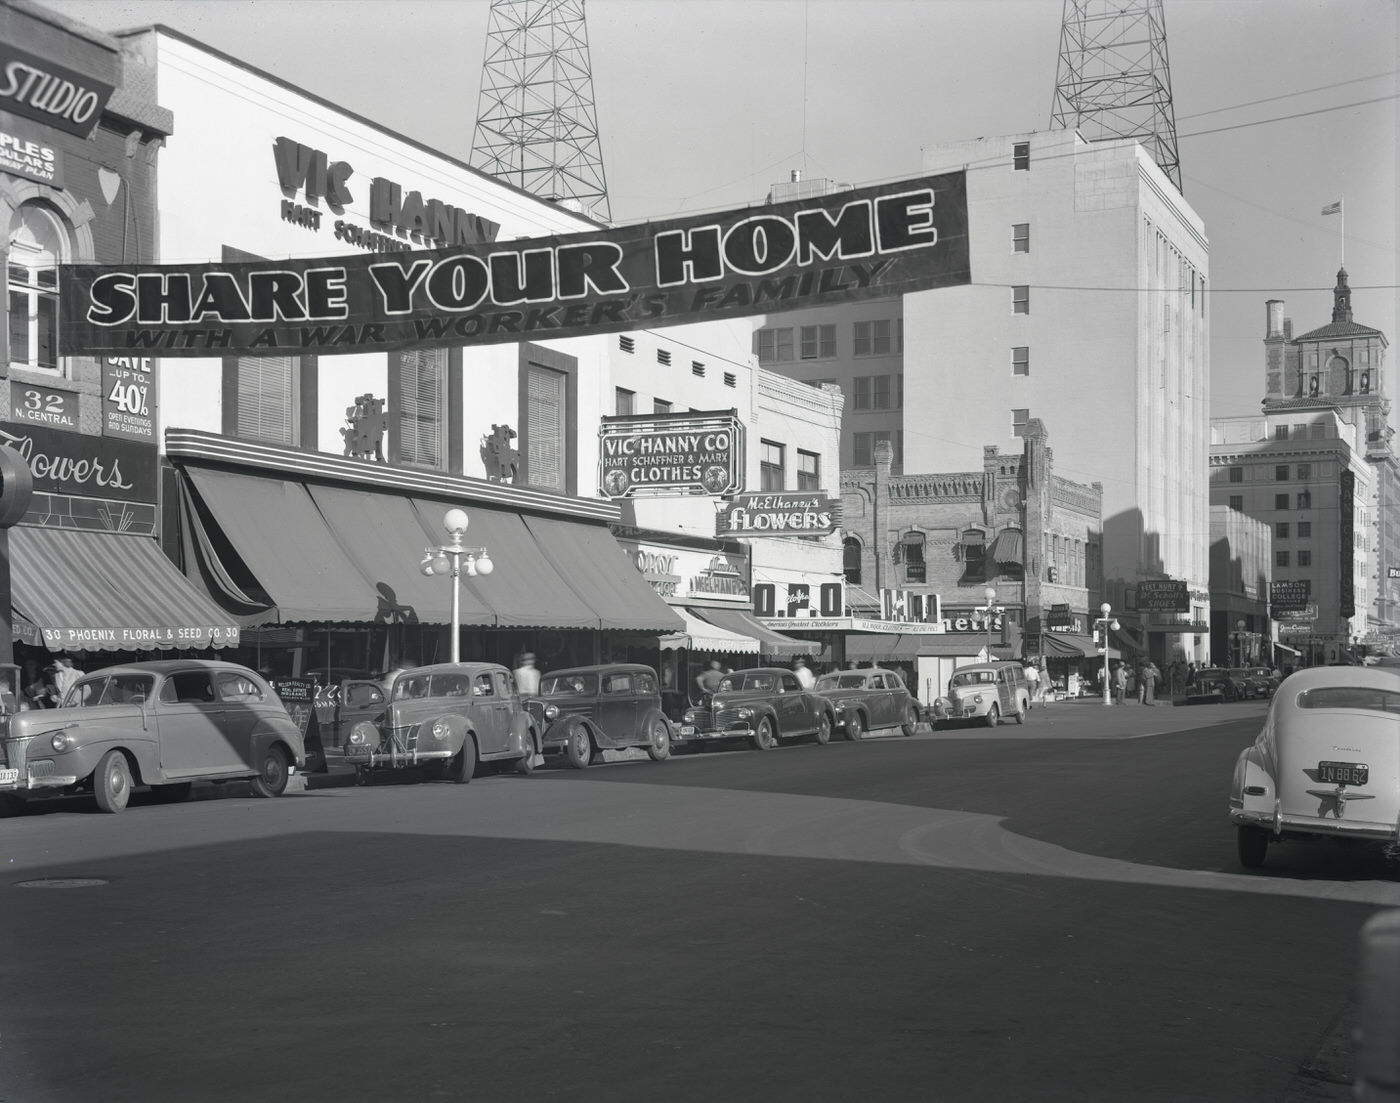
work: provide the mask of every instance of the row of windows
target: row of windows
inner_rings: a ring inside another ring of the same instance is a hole
[[[753,338],[753,351],[762,363],[791,362],[795,359],[806,360],[833,359],[837,357],[837,327],[834,323],[796,327],[771,327],[756,331]],[[903,318],[859,321],[852,324],[852,355],[856,357],[903,353]]]
[[[627,335],[620,335],[618,339],[619,349],[628,354],[635,354],[636,349],[635,338]],[[672,364],[672,354],[670,350],[665,348],[657,348],[656,353],[656,360],[659,365],[668,366]],[[698,377],[703,377],[707,374],[705,362],[692,360],[691,365],[692,374]]]
[[[615,390],[615,415],[626,416],[638,413],[635,392],[618,386]],[[671,414],[675,406],[671,401],[653,397],[652,413],[659,415]],[[724,373],[724,385],[731,387],[737,387],[737,376],[731,373]]]
[[[1296,465],[1296,472],[1292,476],[1298,481],[1306,481],[1312,478],[1312,463],[1301,463]],[[1274,481],[1290,481],[1292,465],[1274,465]],[[1228,469],[1228,482],[1239,484],[1244,482],[1244,468],[1240,466],[1233,466]]]
[[[1296,539],[1311,539],[1312,522],[1296,522]],[[1292,528],[1289,522],[1276,522],[1275,527],[1275,537],[1279,539],[1289,539]]]
[[[1308,490],[1296,494],[1296,510],[1302,510],[1311,509],[1311,494]],[[1274,501],[1274,509],[1280,511],[1286,511],[1290,509],[1290,494],[1276,494]],[[1232,510],[1238,512],[1244,512],[1244,500],[1242,495],[1231,495],[1228,499],[1228,507]]]
[[[890,375],[860,376],[853,378],[853,410],[868,410],[902,409],[904,404],[904,380],[902,374]]]
[[[786,485],[786,445],[767,440],[760,440],[760,490],[776,492],[788,489]],[[817,454],[797,448],[796,489],[800,491],[813,491],[821,489],[821,457]]]
[[[1275,424],[1274,435],[1275,440],[1302,439],[1326,439],[1328,435],[1328,425],[1324,422],[1320,421],[1310,425],[1306,423],[1295,423],[1290,426],[1285,424]]]
[[[874,466],[874,452],[876,444],[882,441],[891,443],[893,448],[893,464],[897,466],[903,463],[903,430],[889,431],[857,432],[852,434],[853,451],[852,456],[852,465],[858,467]]]
[[[1312,565],[1311,550],[1301,549],[1296,551],[1296,567],[1308,567]],[[1290,550],[1275,550],[1275,566],[1280,567],[1290,567]]]

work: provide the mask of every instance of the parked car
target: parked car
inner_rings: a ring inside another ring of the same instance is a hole
[[[831,702],[823,694],[803,689],[792,671],[784,668],[753,668],[725,675],[709,703],[687,709],[678,735],[681,741],[700,743],[748,738],[758,750],[770,750],[782,739],[811,736],[820,744],[828,743],[835,724],[835,712]]]
[[[1225,672],[1228,687],[1226,695],[1228,700],[1246,700],[1269,696],[1268,683],[1267,679],[1261,679],[1253,669],[1243,668],[1228,668]]]
[[[1233,690],[1225,670],[1221,668],[1198,668],[1189,678],[1181,697],[1175,702],[1179,704],[1200,704],[1219,703],[1233,699]]]
[[[933,725],[936,730],[952,722],[980,721],[995,728],[1003,717],[1014,717],[1018,724],[1023,723],[1030,708],[1029,686],[1021,663],[1004,661],[972,664],[957,668],[950,678],[947,694],[936,699],[933,704]]]
[[[1270,844],[1311,834],[1400,844],[1400,674],[1388,669],[1316,667],[1298,671],[1284,681],[1275,695],[1258,738],[1237,759],[1229,799],[1229,818],[1237,829],[1238,857],[1244,867],[1262,866]]]
[[[1264,696],[1272,696],[1282,678],[1275,675],[1270,667],[1257,666],[1245,668],[1249,674],[1260,684]]]
[[[350,731],[361,721],[381,723],[390,705],[384,677],[362,672],[352,672],[329,682],[307,680],[307,687],[300,691],[310,698],[311,712],[305,734],[308,773],[343,774],[355,772],[355,766],[347,759],[345,751]],[[273,679],[273,687],[281,692],[289,680]],[[294,705],[284,700],[290,713]]]
[[[671,726],[661,708],[660,683],[654,668],[633,664],[609,664],[548,672],[542,678],[538,694],[526,703],[541,732],[540,753],[563,755],[572,767],[583,770],[606,749],[645,748],[653,761],[662,761],[670,756]]]
[[[897,672],[877,668],[837,671],[817,678],[815,689],[830,701],[833,708],[836,727],[843,729],[848,740],[859,741],[864,732],[884,728],[899,727],[907,737],[914,734],[919,718],[919,707]]]
[[[402,672],[393,683],[387,708],[378,720],[364,719],[354,723],[345,739],[344,758],[365,777],[375,771],[427,766],[430,778],[445,776],[461,785],[471,781],[480,763],[513,762],[519,773],[530,774],[539,745],[537,727],[518,695],[511,671],[497,664],[476,662],[436,664]]]
[[[305,758],[302,736],[266,680],[248,668],[230,663],[195,659],[140,662],[110,667],[83,676],[68,690],[59,708],[12,712],[0,718],[0,812],[27,797],[91,791],[101,811],[115,813],[125,809],[134,786],[150,786],[157,800],[168,802],[187,798],[195,780],[251,779],[253,793],[267,798],[280,795]]]

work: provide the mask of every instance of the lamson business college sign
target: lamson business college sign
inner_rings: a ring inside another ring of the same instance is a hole
[[[197,357],[306,352],[324,355],[415,347],[505,343],[647,328],[893,295],[970,282],[965,175],[955,172],[758,208],[576,234],[394,254],[215,264],[130,266],[66,265],[61,274],[61,350],[64,355],[150,354]]]

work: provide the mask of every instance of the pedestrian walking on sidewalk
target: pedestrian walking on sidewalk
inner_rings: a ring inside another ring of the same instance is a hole
[[[1150,659],[1141,672],[1142,692],[1142,703],[1146,705],[1155,705],[1155,686],[1160,677],[1160,670]]]

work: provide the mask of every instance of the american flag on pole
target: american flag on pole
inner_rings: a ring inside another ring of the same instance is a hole
[[[1325,216],[1342,213],[1343,205],[1340,200],[1327,205],[1323,208],[1320,215]]]

